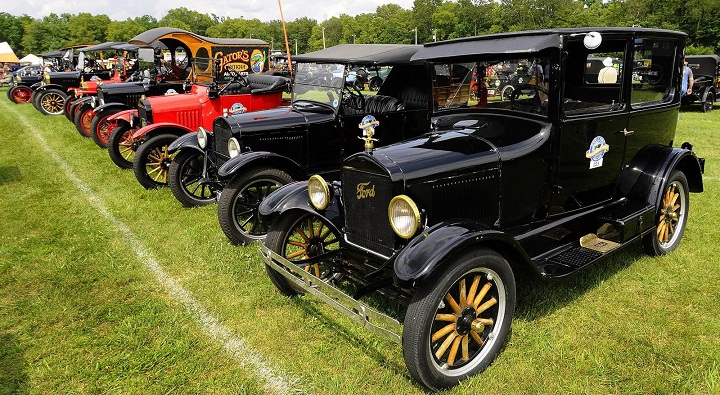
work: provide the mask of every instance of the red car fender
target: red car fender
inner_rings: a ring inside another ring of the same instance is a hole
[[[133,135],[134,140],[140,139],[149,134],[160,129],[171,129],[171,134],[178,134],[178,136],[182,134],[189,133],[193,133],[197,130],[193,130],[185,126],[173,123],[165,122],[163,123],[157,123],[151,124],[137,130]]]

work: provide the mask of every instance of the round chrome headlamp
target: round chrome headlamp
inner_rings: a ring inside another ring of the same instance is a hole
[[[330,199],[330,194],[328,186],[325,180],[321,176],[317,175],[310,176],[308,183],[308,193],[311,204],[318,210],[324,210],[328,206]]]
[[[241,150],[240,145],[236,138],[232,137],[234,138],[229,139],[228,144],[228,151],[230,158],[234,158],[241,154]]]
[[[410,197],[403,195],[398,195],[391,200],[388,209],[389,220],[392,228],[398,236],[407,239],[411,238],[416,232],[420,223],[420,214],[417,206]]]
[[[199,127],[197,131],[197,136],[198,144],[201,149],[205,149],[207,147],[208,139],[207,131],[202,127]]]

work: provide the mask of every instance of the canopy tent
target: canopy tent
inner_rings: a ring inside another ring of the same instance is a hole
[[[2,42],[0,45],[0,62],[16,63],[20,62],[18,58],[7,42]]]
[[[42,65],[42,59],[37,56],[33,54],[30,54],[19,60],[20,65],[21,64],[22,64]]]

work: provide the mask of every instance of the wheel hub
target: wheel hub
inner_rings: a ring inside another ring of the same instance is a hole
[[[473,323],[476,318],[476,310],[472,307],[466,307],[460,314],[456,323],[456,330],[459,335],[463,335],[467,334],[471,331]]]
[[[311,241],[306,250],[309,257],[312,257],[320,255],[324,253],[324,247],[322,242],[320,241]]]

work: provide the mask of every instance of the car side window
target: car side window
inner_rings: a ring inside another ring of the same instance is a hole
[[[623,64],[627,43],[626,39],[609,39],[603,41],[599,47],[589,52],[582,42],[576,41],[569,42],[567,48],[566,77],[564,89],[563,112],[567,115],[571,116],[589,113],[607,112],[621,109],[623,101],[622,90],[622,84],[624,72]]]
[[[677,93],[674,84],[674,67],[677,50],[677,43],[671,40],[639,37],[635,40],[631,100],[631,104],[634,108],[671,102]]]

